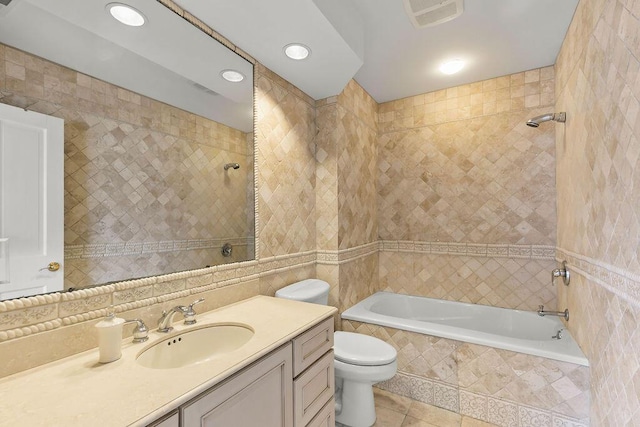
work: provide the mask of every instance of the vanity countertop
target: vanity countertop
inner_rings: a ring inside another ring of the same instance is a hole
[[[140,366],[135,360],[138,353],[170,335],[151,331],[148,342],[133,344],[130,338],[123,341],[122,358],[109,364],[98,364],[98,349],[92,350],[4,378],[0,380],[0,426],[102,426],[144,426],[179,406],[293,338],[314,324],[331,316],[337,311],[334,307],[310,304],[263,296],[257,296],[198,316],[198,325],[184,326],[176,317],[174,333],[211,323],[240,323],[250,325],[255,332],[251,340],[236,351],[193,365],[172,369],[151,369]]]

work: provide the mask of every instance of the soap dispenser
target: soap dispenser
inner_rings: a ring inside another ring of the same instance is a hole
[[[98,333],[99,351],[99,363],[109,363],[120,359],[121,355],[122,332],[125,321],[124,319],[116,317],[111,307],[106,317],[95,325]]]

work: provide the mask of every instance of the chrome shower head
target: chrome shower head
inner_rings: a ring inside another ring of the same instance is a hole
[[[543,115],[537,116],[527,121],[526,124],[531,127],[537,128],[541,123],[548,121],[554,121],[564,123],[566,120],[566,112],[561,112],[559,113],[548,113]]]
[[[237,163],[228,163],[224,165],[224,170],[227,170],[231,168],[235,170],[239,169],[240,167],[241,166]]]

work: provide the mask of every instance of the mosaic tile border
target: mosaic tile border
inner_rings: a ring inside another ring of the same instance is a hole
[[[440,254],[483,257],[516,258],[524,259],[555,260],[556,250],[555,246],[537,245],[490,244],[447,242],[406,241],[382,240],[380,243],[380,250],[392,252],[410,252],[432,254]]]
[[[254,279],[311,265],[339,265],[373,255],[381,251],[407,251],[438,254],[444,253],[465,256],[487,256],[541,259],[555,259],[547,256],[552,247],[527,245],[484,245],[459,243],[390,241],[379,241],[340,251],[311,251],[212,267],[140,279],[125,281],[88,289],[78,290],[71,293],[56,293],[0,302],[0,342],[97,318],[106,315],[107,307],[114,304],[116,312],[142,307]],[[43,318],[43,310],[47,312]]]
[[[261,260],[222,265],[207,268],[127,281],[66,293],[57,293],[35,296],[0,302],[0,332],[0,342],[105,316],[109,306],[113,305],[116,313],[147,306],[244,282],[313,265],[317,262],[315,250],[291,255],[268,258]]]
[[[378,388],[428,404],[503,427],[589,427],[588,423],[548,411],[541,410],[504,399],[500,399],[455,388],[449,384],[399,371],[392,379],[376,384]]]
[[[640,275],[625,270],[591,258],[561,248],[557,248],[556,261],[567,261],[570,270],[583,276],[589,280],[597,283],[609,291],[637,307],[640,307]]]
[[[433,254],[440,254],[464,256],[549,260],[556,260],[556,250],[555,246],[536,245],[487,244],[448,242],[404,241],[382,240],[344,250],[332,251],[321,250],[317,251],[317,258],[318,264],[327,265],[338,265],[371,255],[376,252],[403,252]]]
[[[227,242],[237,246],[245,246],[254,244],[254,239],[250,237],[235,237],[237,238],[219,239],[198,239],[150,242],[122,243],[110,243],[79,245],[68,245],[64,247],[64,259],[76,259],[133,255],[152,254],[156,253],[184,251],[199,249],[211,249],[220,248]]]
[[[373,242],[345,250],[329,251],[321,250],[317,251],[317,263],[323,265],[338,265],[350,262],[379,252],[380,248],[380,242]]]

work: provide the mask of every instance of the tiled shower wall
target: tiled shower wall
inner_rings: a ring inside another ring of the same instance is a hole
[[[253,208],[245,202],[252,189],[253,152],[248,150],[247,134],[215,122],[148,98],[34,56],[0,44],[0,102],[64,119],[64,201],[65,287],[77,287],[196,268],[246,259],[253,245]],[[219,250],[226,241],[234,244],[233,257],[223,259]],[[224,171],[223,164],[236,161],[242,167],[237,171]]]
[[[640,1],[581,0],[566,37],[556,63],[556,111],[567,111],[567,125],[557,127],[558,257],[569,261],[569,268],[576,273],[569,288],[559,287],[559,298],[569,306],[572,318],[568,326],[591,362],[592,426],[637,425],[640,412],[640,220],[638,213],[640,197]]]
[[[380,279],[382,288],[391,291],[513,308],[536,309],[540,303],[552,308],[556,307],[555,290],[549,273],[555,267],[554,254],[556,227],[554,126],[545,126],[535,129],[525,126],[527,119],[554,109],[554,71],[552,66],[384,103],[379,106],[378,200],[379,236],[384,243],[380,258]]]
[[[318,276],[332,284],[330,301],[342,311],[378,290],[377,221],[376,182],[377,144],[377,103],[352,79],[339,96],[316,102],[316,123],[318,130],[316,138],[316,181],[318,268]]]

